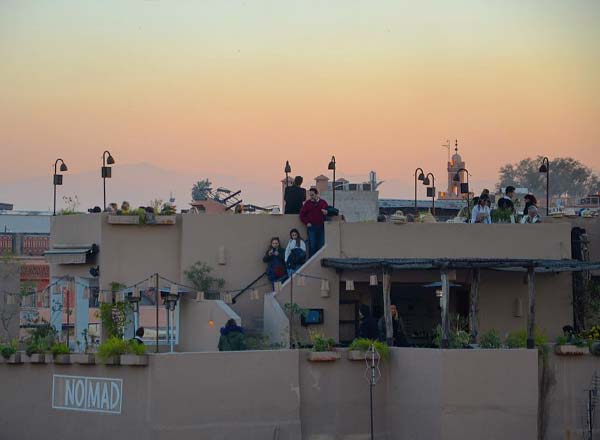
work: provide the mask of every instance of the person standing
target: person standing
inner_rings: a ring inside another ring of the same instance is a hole
[[[358,337],[373,340],[379,340],[378,322],[371,314],[369,306],[365,304],[361,304],[359,307],[359,318],[360,320]]]
[[[525,206],[523,212],[523,216],[527,216],[528,215],[528,211],[530,206],[535,206],[537,209],[537,201],[536,197],[532,194],[528,194],[524,196]]]
[[[219,351],[242,351],[246,349],[244,332],[242,327],[238,326],[234,319],[229,319],[224,327],[220,328],[220,334],[221,334],[218,345]]]
[[[542,221],[541,217],[539,216],[537,207],[534,205],[530,205],[528,209],[527,215],[522,218],[521,220],[521,224],[532,224],[541,223]]]
[[[514,204],[512,200],[514,196],[515,188],[516,187],[508,185],[505,190],[505,194],[499,199],[497,204],[499,209],[504,210],[509,210],[514,213]]]
[[[294,179],[293,185],[286,187],[284,194],[284,199],[285,205],[284,210],[284,214],[299,214],[304,203],[306,199],[306,190],[301,187],[304,179],[300,176],[296,176]]]
[[[320,198],[317,188],[311,188],[309,191],[309,199],[304,204],[300,212],[300,219],[307,228],[310,254],[311,258],[317,251],[323,247],[325,238],[324,235],[324,224],[327,213],[328,203]]]
[[[480,223],[491,224],[491,215],[490,208],[488,205],[489,198],[483,194],[478,198],[477,203],[472,210],[471,223]]]
[[[390,308],[392,319],[392,327],[393,331],[392,338],[392,346],[399,347],[405,347],[409,346],[408,342],[402,321],[395,304],[391,304]],[[385,320],[385,316],[382,316],[379,320],[378,325],[379,337],[380,341],[385,342],[387,338],[386,325]]]

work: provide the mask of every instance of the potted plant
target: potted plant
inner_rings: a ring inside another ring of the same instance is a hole
[[[98,348],[98,357],[103,364],[108,365],[120,365],[120,356],[127,353],[127,342],[120,338],[116,337],[111,337],[102,343]]]
[[[83,353],[75,353],[71,354],[71,361],[76,364],[85,365],[95,365],[95,356],[90,350],[87,328],[82,331],[82,335],[84,340],[84,349]]]
[[[64,343],[55,342],[50,348],[50,351],[53,356],[54,362],[56,364],[71,364],[70,353],[68,346]]]
[[[17,351],[18,345],[17,347],[17,342],[13,340],[10,342],[1,346],[0,347],[0,353],[7,364],[18,364],[22,363],[21,358],[21,353]]]
[[[495,209],[491,211],[491,219],[493,223],[514,223],[515,221],[513,211],[509,209]]]
[[[155,224],[165,224],[170,225],[176,223],[176,210],[171,204],[167,202],[167,203],[163,204],[161,209],[155,217]]]
[[[38,339],[33,339],[27,344],[25,352],[28,357],[30,363],[35,364],[45,364],[48,360],[46,354],[48,348],[46,344],[42,341]]]
[[[312,334],[311,338],[313,345],[313,349],[308,355],[308,360],[312,362],[333,362],[340,358],[340,353],[335,350],[335,340],[331,338],[325,338],[325,336],[321,334]]]
[[[501,338],[497,331],[492,329],[480,335],[479,342],[479,348],[484,349],[498,349],[502,347],[502,343]]]
[[[584,339],[577,335],[573,335],[570,339],[568,336],[559,336],[556,341],[554,349],[557,355],[583,355],[589,353],[589,348],[587,343]]]
[[[376,358],[379,358],[383,360],[389,358],[389,348],[387,343],[376,340],[372,340],[365,338],[356,338],[351,344],[347,353],[348,360],[355,361],[365,361],[366,358],[371,356],[370,351],[373,344],[376,352]]]
[[[148,356],[146,353],[145,346],[141,344],[134,341],[128,341],[126,349],[126,353],[120,356],[120,365],[137,366],[144,366],[148,365]]]

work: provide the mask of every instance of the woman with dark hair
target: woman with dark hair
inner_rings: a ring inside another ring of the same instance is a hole
[[[286,278],[287,274],[284,256],[285,252],[281,245],[278,237],[273,237],[269,246],[263,258],[263,262],[267,263],[267,275],[274,287],[274,283],[278,281],[282,281]]]
[[[307,254],[306,253],[306,245],[298,230],[294,228],[290,232],[290,239],[285,250],[285,261],[287,266],[288,276],[290,276],[301,266],[305,263]]]
[[[535,206],[537,209],[537,201],[536,197],[532,194],[528,194],[524,196],[525,206],[524,205],[523,215],[524,217],[528,215],[528,211],[530,206]]]

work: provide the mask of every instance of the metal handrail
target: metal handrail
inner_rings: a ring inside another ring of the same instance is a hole
[[[245,293],[248,290],[261,279],[268,274],[264,272],[244,288],[232,298],[232,303],[235,304],[238,297]]]

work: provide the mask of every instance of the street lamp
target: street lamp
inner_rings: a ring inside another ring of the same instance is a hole
[[[288,160],[286,162],[284,170],[286,176],[285,181],[286,189],[288,186],[288,174],[292,172],[291,167]]]
[[[58,174],[57,169],[58,163],[61,162],[60,169],[61,172],[66,172],[68,169],[63,159],[59,158],[55,161],[54,168],[53,182],[54,192],[54,202],[53,215],[56,216],[56,190],[57,192],[56,185],[62,185],[63,181],[63,177],[62,174]]]
[[[111,165],[115,163],[114,159],[110,152],[107,149],[102,156],[102,165],[101,174],[103,181],[104,205],[104,209],[106,212],[106,179],[111,177],[111,167],[105,165]]]
[[[539,172],[541,173],[545,173],[546,175],[546,214],[548,217],[549,213],[549,172],[550,166],[548,157],[543,157],[541,167],[540,165]]]
[[[460,183],[459,188],[460,186],[460,194],[466,194],[467,206],[467,221],[470,221],[470,216],[469,193],[469,174],[468,170],[464,168],[460,168],[456,173],[453,178],[454,182]],[[461,178],[460,173],[465,171],[466,175],[466,182],[461,184]]]
[[[335,202],[336,172],[336,161],[335,156],[332,156],[331,160],[328,165],[328,170],[333,170],[333,180],[332,189],[333,193],[332,197],[333,203],[333,208],[335,208]]]
[[[423,181],[423,185],[428,186],[427,189],[427,197],[431,197],[432,199],[432,213],[435,218],[435,177],[432,173],[428,173],[424,179]],[[429,186],[431,182],[432,187],[429,187]],[[431,180],[430,182],[429,176],[431,176]]]
[[[417,199],[417,181],[424,181],[425,179],[425,175],[423,169],[419,167],[415,171],[414,190],[415,188],[414,204],[414,208],[415,214],[416,216],[418,212]],[[416,173],[421,172],[418,174]]]

